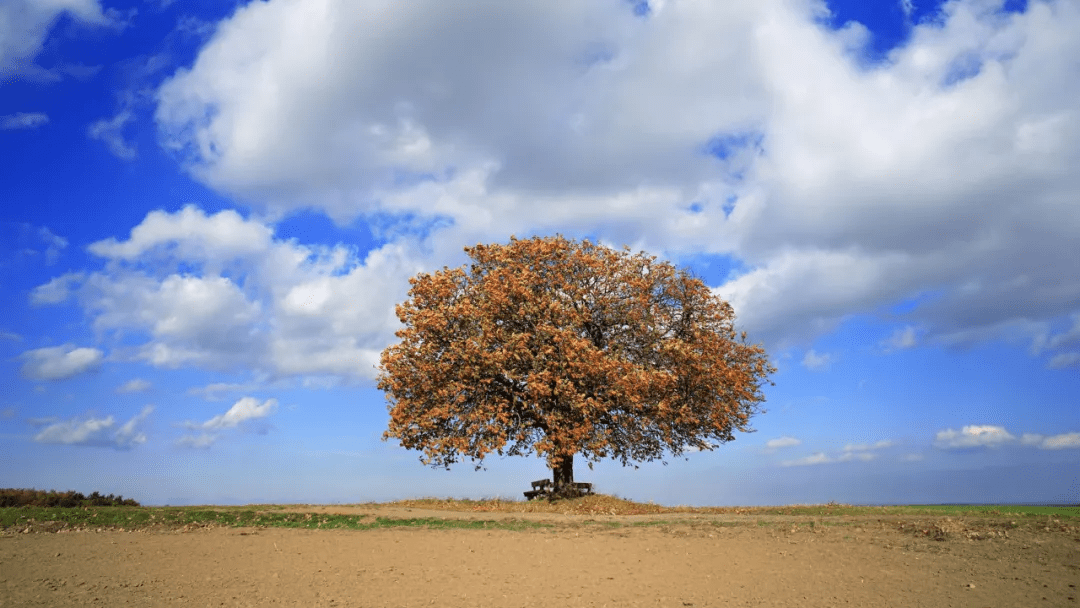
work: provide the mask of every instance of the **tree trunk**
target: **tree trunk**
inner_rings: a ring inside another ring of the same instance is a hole
[[[573,464],[574,454],[564,454],[552,458],[553,486],[553,494],[558,497],[566,497],[575,496],[576,488],[574,487]]]

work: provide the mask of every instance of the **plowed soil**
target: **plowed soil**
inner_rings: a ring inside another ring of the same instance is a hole
[[[211,528],[134,531],[30,532],[12,531],[0,538],[0,606],[277,606],[334,607],[420,606],[532,606],[550,608],[582,606],[764,606],[1031,607],[1080,605],[1080,531],[1070,524],[927,518],[744,516],[582,516],[513,514],[512,520],[549,524],[541,528],[504,529],[506,515],[363,507],[323,507],[325,513],[363,513],[391,517],[473,518],[497,521],[488,529],[386,528],[370,530],[326,530]]]

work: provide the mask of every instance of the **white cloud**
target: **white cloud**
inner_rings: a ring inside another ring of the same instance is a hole
[[[1054,356],[1047,364],[1048,367],[1052,369],[1062,369],[1080,365],[1080,352],[1066,352]]]
[[[1080,448],[1080,433],[1073,433],[1061,434],[1047,437],[1039,434],[1035,434],[1025,433],[1021,439],[1021,444],[1047,450]]]
[[[54,234],[46,227],[40,227],[37,234],[46,245],[46,264],[54,264],[59,257],[61,252],[68,246],[68,241],[63,237]]]
[[[16,333],[4,331],[0,331],[0,339],[12,341],[22,341],[23,339],[21,335]]]
[[[811,349],[806,352],[802,362],[803,366],[812,371],[823,371],[828,370],[831,365],[832,361],[831,355],[826,353],[820,354]]]
[[[1046,437],[1040,445],[1041,449],[1073,449],[1080,448],[1080,434],[1075,432]]]
[[[887,351],[891,351],[907,349],[913,347],[917,344],[916,331],[913,326],[906,326],[906,327],[898,329],[886,340],[881,344]]]
[[[97,329],[122,331],[133,329],[145,331],[153,338],[140,348],[137,357],[160,367],[172,368],[191,365],[209,368],[232,368],[248,362],[264,345],[254,326],[260,315],[260,303],[250,301],[238,285],[223,277],[202,278],[173,274],[160,281],[141,275],[121,274],[115,277],[93,276],[87,281],[87,293],[96,314],[94,324]]]
[[[801,440],[793,437],[785,436],[766,441],[766,449],[777,449],[796,446],[802,444]]]
[[[242,397],[226,412],[202,423],[186,422],[181,425],[187,429],[220,430],[235,427],[248,420],[268,417],[277,407],[277,399],[269,399],[260,403],[258,399],[251,397]]]
[[[153,410],[153,406],[147,406],[127,422],[114,430],[115,421],[112,415],[102,418],[89,417],[84,419],[76,418],[51,424],[39,432],[34,438],[36,442],[59,444],[113,447],[121,449],[127,449],[146,442],[146,435],[140,428]]]
[[[195,206],[190,205],[175,213],[152,210],[141,223],[131,230],[129,238],[122,242],[112,238],[91,244],[87,249],[93,254],[113,260],[133,261],[147,255],[168,256],[187,262],[221,264],[240,258],[264,253],[270,248],[273,230],[260,222],[246,220],[233,210],[227,210],[208,216]]]
[[[202,423],[187,421],[179,425],[185,428],[202,432],[196,435],[185,435],[178,440],[177,445],[198,448],[209,447],[219,438],[214,432],[237,427],[249,421],[265,418],[272,414],[277,408],[277,399],[268,399],[262,402],[252,397],[244,397],[236,401],[229,410]]]
[[[1072,325],[1069,329],[1049,337],[1044,343],[1040,344],[1040,348],[1047,348],[1052,349],[1080,345],[1080,314],[1074,314],[1072,317]]]
[[[8,0],[0,5],[0,85],[12,78],[22,78],[51,81],[61,78],[56,70],[46,70],[34,64],[34,60],[42,48],[48,32],[61,14],[65,14],[79,24],[91,26],[117,26],[119,14],[114,11],[103,11],[98,0],[51,0],[47,2],[36,0]]]
[[[1044,436],[1038,434],[1028,433],[1024,433],[1021,437],[1020,442],[1022,445],[1029,446],[1037,446],[1043,442]]]
[[[102,141],[112,154],[123,160],[134,160],[138,154],[137,147],[125,139],[123,131],[126,124],[134,120],[134,116],[131,110],[125,108],[110,119],[102,119],[94,122],[88,127],[87,132],[88,137]]]
[[[853,452],[843,452],[836,460],[840,462],[845,462],[855,460],[866,462],[875,459],[878,455],[865,451],[857,451]]]
[[[872,444],[848,444],[844,446],[843,451],[846,452],[863,452],[888,448],[894,446],[895,442],[888,440],[880,440]]]
[[[85,420],[79,420],[73,419],[68,421],[55,423],[47,427],[35,436],[34,440],[43,443],[79,444],[99,442],[103,441],[105,433],[114,425],[114,419],[111,415],[105,418],[89,418]]]
[[[20,112],[12,114],[0,116],[0,130],[33,129],[41,126],[49,122],[49,118],[47,114],[37,112],[31,113]]]
[[[363,214],[404,230],[394,217],[452,220],[429,236],[435,255],[472,240],[503,240],[509,232],[560,230],[658,250],[728,254],[745,263],[747,272],[718,291],[734,299],[742,325],[774,342],[808,340],[858,312],[871,312],[912,295],[936,289],[942,296],[907,315],[931,338],[991,337],[1020,314],[1041,322],[1080,305],[1080,285],[1060,280],[1080,270],[1067,253],[1080,226],[1070,202],[1080,179],[1072,169],[1080,158],[1080,85],[1069,58],[1080,52],[1080,11],[1070,2],[1032,2],[1026,13],[1003,18],[987,2],[949,2],[939,23],[916,25],[910,42],[881,65],[861,68],[855,29],[832,33],[817,24],[810,3],[771,0],[749,3],[667,2],[642,20],[622,2],[493,4],[467,11],[421,0],[397,3],[395,10],[338,0],[302,5],[279,1],[248,4],[222,23],[189,70],[181,70],[160,89],[157,118],[167,142],[188,154],[193,175],[216,188],[255,202],[272,216],[315,205],[341,221]],[[726,158],[709,158],[700,152],[710,147]]]
[[[277,399],[269,399],[260,403],[257,399],[250,397],[244,397],[239,400],[224,414],[216,416],[202,424],[199,428],[214,430],[232,428],[247,420],[268,417],[277,407]]]
[[[847,444],[839,454],[831,456],[822,451],[802,458],[782,461],[780,465],[785,467],[796,466],[806,466],[828,464],[834,464],[857,461],[862,462],[868,462],[877,458],[876,451],[892,447],[896,444],[889,440],[880,440],[872,444]],[[785,446],[800,444],[797,439],[794,443],[786,443]],[[780,438],[782,440],[791,438]]]
[[[55,264],[69,244],[67,239],[52,232],[48,227],[40,226],[36,227],[28,223],[3,222],[0,226],[3,232],[7,233],[9,228],[14,228],[15,234],[4,234],[5,244],[13,248],[18,247],[17,255],[35,258],[39,255],[43,255],[45,264],[50,265]]]
[[[215,28],[190,68],[180,69],[157,90],[156,118],[164,143],[181,152],[195,178],[252,206],[254,215],[153,212],[126,237],[90,246],[108,265],[79,292],[98,329],[141,338],[135,357],[161,365],[253,369],[257,375],[370,378],[379,352],[394,339],[393,305],[403,299],[409,275],[462,262],[461,245],[535,233],[589,234],[674,257],[701,253],[731,257],[740,271],[716,292],[734,303],[741,327],[770,347],[809,343],[856,313],[880,314],[919,331],[894,335],[890,345],[994,339],[1014,327],[1037,328],[1080,306],[1080,262],[1070,255],[1080,223],[1073,204],[1080,159],[1080,83],[1070,59],[1080,53],[1080,10],[1068,2],[1031,2],[1026,13],[1003,17],[976,0],[949,2],[939,23],[914,26],[911,41],[879,65],[865,66],[858,27],[835,33],[816,22],[821,3],[781,0],[735,3],[671,0],[639,19],[623,1],[490,3],[463,9],[425,0],[398,1],[390,11],[378,3],[269,1],[244,5]],[[283,214],[314,207],[342,222],[362,217],[385,243],[364,259],[348,247],[322,247],[275,238],[270,222]],[[885,313],[891,305],[924,293],[934,296],[902,316]],[[169,306],[165,296],[174,292],[208,307]]]
[[[31,303],[35,305],[56,304],[66,301],[71,294],[72,288],[77,286],[84,278],[84,273],[69,273],[53,278],[48,282],[33,289],[30,294]]]
[[[780,466],[807,466],[821,464],[826,464],[836,462],[836,460],[827,456],[824,452],[817,452],[815,454],[798,459],[782,461]]]
[[[0,411],[0,419],[10,419],[15,417],[16,413],[16,407],[8,407]]]
[[[933,445],[940,449],[962,449],[984,447],[995,447],[1015,441],[1015,437],[1006,431],[1005,427],[989,425],[970,425],[964,427],[959,431],[948,429],[940,431],[936,434]]]
[[[128,393],[133,393],[144,392],[150,389],[152,385],[150,382],[140,378],[135,378],[126,382],[117,388],[116,392],[121,394]]]
[[[146,434],[139,429],[145,419],[154,411],[153,406],[148,405],[143,408],[141,412],[119,428],[113,438],[118,447],[131,447],[131,446],[145,443],[147,439]]]
[[[41,348],[24,352],[20,357],[26,361],[21,368],[21,372],[24,377],[35,380],[60,380],[98,369],[102,363],[104,352],[95,348],[77,347],[70,345],[65,346]]]
[[[197,435],[185,435],[177,440],[176,445],[182,447],[186,447],[200,449],[209,447],[215,443],[218,437],[208,433],[201,433]]]
[[[192,387],[186,392],[190,395],[200,396],[209,401],[217,401],[222,399],[225,393],[236,392],[242,392],[254,390],[262,388],[256,384],[244,383],[212,383],[205,386],[199,387]]]
[[[904,14],[909,20],[915,8],[913,0],[898,0],[900,8]]]
[[[65,301],[73,290],[98,331],[125,336],[125,342],[138,345],[115,353],[116,357],[143,360],[160,367],[194,367],[219,370],[244,369],[261,377],[318,376],[323,383],[335,377],[347,379],[373,378],[379,354],[392,340],[399,325],[393,306],[405,298],[409,277],[423,269],[419,245],[409,239],[370,251],[362,259],[348,246],[328,247],[275,239],[269,225],[227,210],[210,216],[191,206],[175,213],[153,212],[122,241],[110,239],[91,244],[89,251],[107,259],[106,269],[86,275],[65,275],[35,289],[30,299],[38,305]]]

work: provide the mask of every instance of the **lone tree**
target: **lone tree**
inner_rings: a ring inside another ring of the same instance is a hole
[[[423,450],[422,462],[440,468],[468,458],[479,463],[489,454],[523,455],[532,452],[545,456],[553,475],[555,496],[574,496],[573,457],[579,453],[590,463],[609,457],[628,463],[661,459],[667,449],[676,457],[688,449],[709,450],[734,439],[733,431],[751,431],[749,421],[764,400],[761,386],[773,369],[762,347],[735,333],[733,307],[712,294],[701,280],[643,253],[635,254],[556,236],[465,248],[473,264],[412,277],[409,299],[395,309],[405,327],[396,334],[402,341],[382,351],[378,387],[387,394],[390,423],[382,438],[397,438],[405,448]]]

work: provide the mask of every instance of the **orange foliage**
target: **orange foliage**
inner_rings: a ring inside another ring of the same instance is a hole
[[[466,248],[473,264],[413,277],[408,300],[395,309],[405,328],[395,334],[402,340],[382,353],[378,387],[388,395],[390,422],[383,439],[396,438],[406,448],[423,450],[425,465],[448,466],[465,458],[480,462],[489,453],[520,455],[532,452],[545,456],[552,468],[571,464],[576,453],[591,461],[611,457],[623,462],[656,460],[668,451],[677,456],[687,448],[711,449],[734,438],[733,431],[750,431],[749,422],[764,400],[760,386],[774,370],[761,346],[748,344],[735,330],[733,307],[712,294],[703,281],[643,253],[634,254],[557,236]]]

